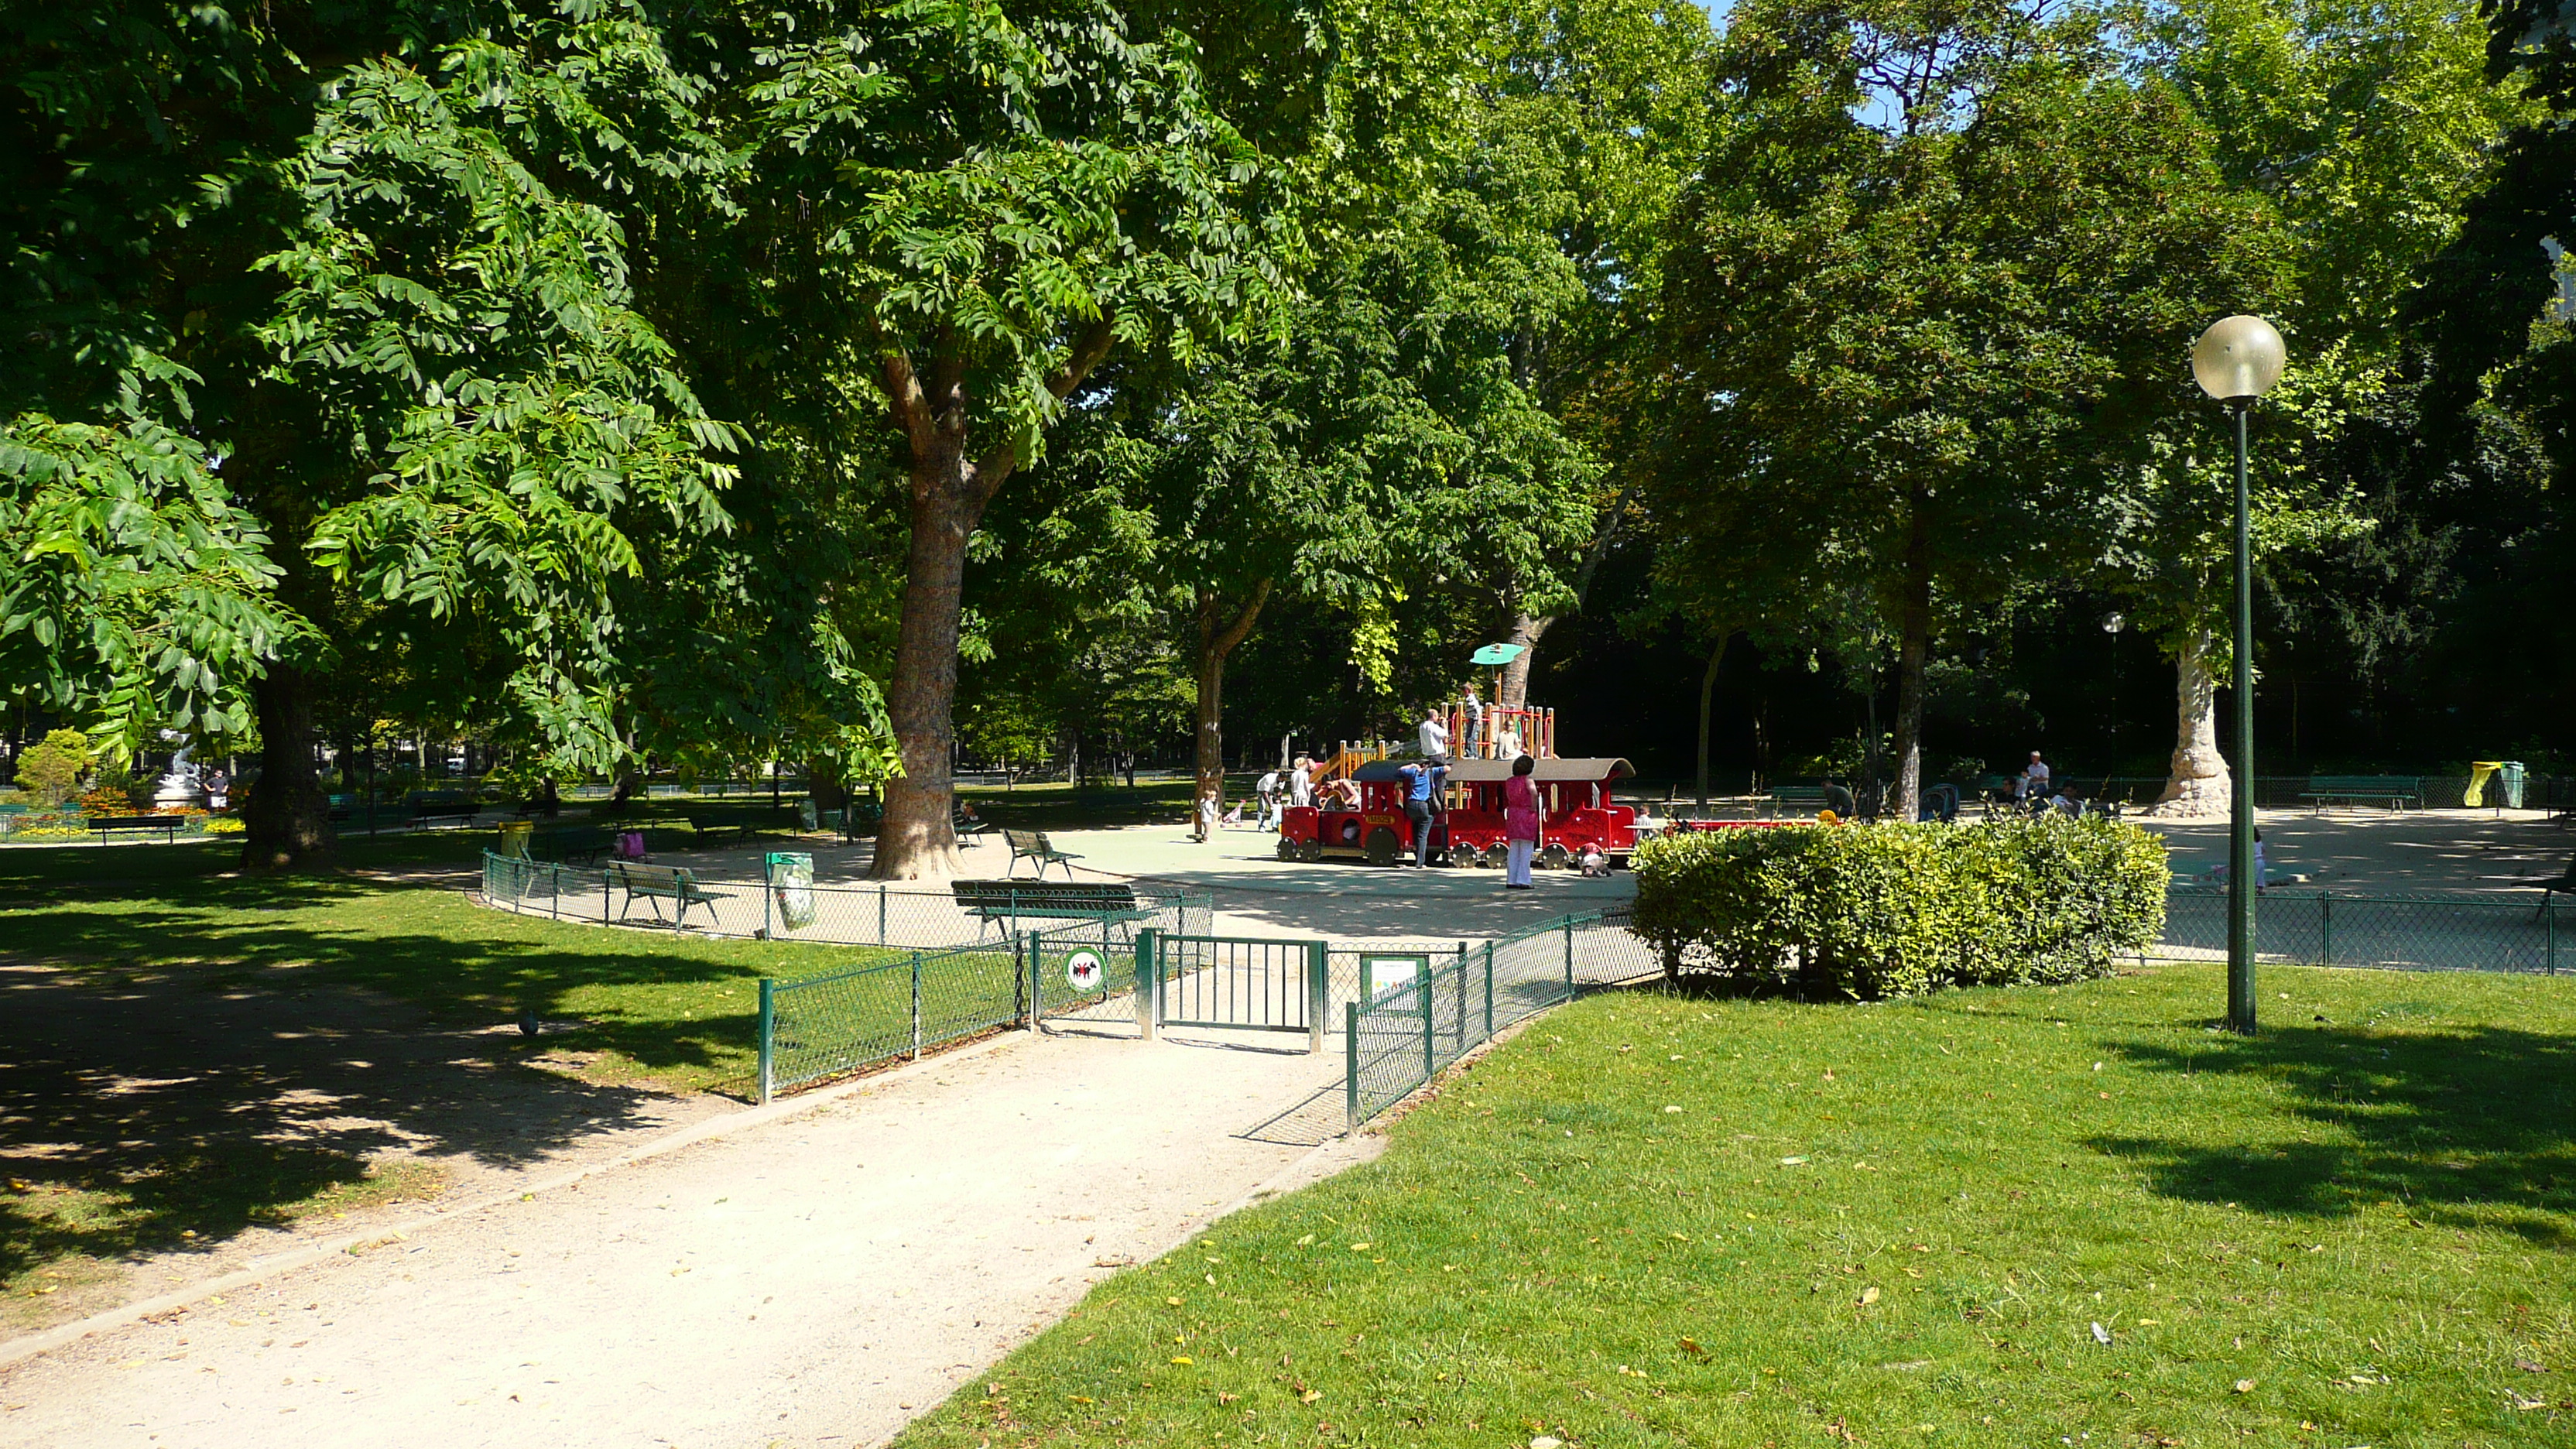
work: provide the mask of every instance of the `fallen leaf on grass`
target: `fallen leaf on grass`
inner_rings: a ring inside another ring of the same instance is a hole
[[[1299,1395],[1299,1402],[1306,1404],[1312,1404],[1319,1401],[1323,1396],[1319,1390],[1308,1389]]]
[[[2517,1358],[2514,1362],[2516,1367],[2524,1371],[2532,1373],[2545,1373],[2549,1370],[2542,1364],[2526,1359]]]
[[[2109,1346],[2112,1342],[2112,1335],[2098,1320],[2090,1325],[2091,1334],[2098,1345]]]
[[[1371,1250],[1373,1246],[1369,1241],[1350,1244],[1350,1250],[1356,1252],[1362,1252]]]
[[[2256,1381],[2249,1378],[2236,1380],[2233,1386],[2233,1391],[2239,1394],[2251,1393],[2256,1386]]]
[[[1780,1166],[1802,1165],[1808,1163],[1808,1158],[1801,1156],[1793,1156],[1780,1159]]]
[[[1193,1366],[1194,1360],[1188,1356],[1173,1356],[1169,1361],[1174,1366]]]
[[[1865,1289],[1858,1299],[1858,1303],[1863,1306],[1873,1304],[1878,1301],[1881,1295],[1881,1290],[1874,1285]]]

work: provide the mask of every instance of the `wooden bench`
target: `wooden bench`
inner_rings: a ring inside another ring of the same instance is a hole
[[[187,823],[185,817],[176,815],[140,815],[136,816],[100,816],[91,818],[89,828],[99,835],[102,845],[111,834],[139,834],[159,832],[166,842],[175,840],[176,833]]]
[[[955,836],[962,844],[980,847],[983,836],[996,832],[997,828],[991,821],[967,816],[961,806],[952,812],[952,826]]]
[[[959,905],[989,922],[1025,918],[1070,919],[1096,919],[1132,913],[1139,909],[1132,885],[1121,883],[1053,883],[952,879],[952,891]]]
[[[470,827],[475,821],[481,807],[471,795],[458,792],[428,792],[415,794],[410,800],[410,820],[415,827],[424,827],[439,821],[449,821]]]
[[[698,886],[690,869],[612,861],[606,868],[606,880],[626,893],[618,919],[625,920],[635,899],[647,899],[658,922],[661,918],[659,899],[675,901],[674,930],[684,925],[690,907],[704,906],[714,924],[714,898]]]
[[[534,832],[530,849],[538,858],[566,864],[592,865],[615,847],[616,832],[594,827],[572,827]]]
[[[2309,778],[2307,790],[2299,797],[2313,802],[2315,812],[2320,814],[2327,803],[2337,801],[2357,803],[2384,803],[2392,810],[2402,810],[2410,803],[2420,809],[2422,805],[2421,777],[2313,775]]]
[[[1038,875],[1041,879],[1048,864],[1061,864],[1070,880],[1073,860],[1083,858],[1054,849],[1044,831],[1022,831],[1005,828],[1002,833],[1012,852],[1011,862],[1006,868],[1006,876],[1014,873],[1019,859],[1036,860]]]

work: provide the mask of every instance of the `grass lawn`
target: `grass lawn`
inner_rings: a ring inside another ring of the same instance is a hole
[[[1637,993],[1597,997],[1543,1018],[1398,1123],[1379,1162],[1225,1220],[1182,1251],[1104,1283],[1071,1315],[905,1434],[904,1447],[1269,1443],[1516,1446],[1544,1433],[1576,1446],[1877,1444],[2564,1445],[2576,1441],[2576,981],[2268,968],[2261,979],[2266,1031],[2244,1040],[2208,1031],[2225,995],[2217,967],[2173,966],[2076,987],[1958,992],[1915,1003],[1825,1008]]]
[[[157,1252],[215,1247],[247,1228],[438,1194],[444,1154],[507,1167],[640,1118],[639,1091],[749,1090],[755,1066],[758,977],[814,975],[894,954],[871,948],[708,940],[553,922],[479,908],[459,891],[489,832],[349,840],[343,857],[352,872],[427,874],[412,883],[345,873],[266,877],[230,874],[239,843],[0,848],[0,855],[0,1263],[0,1329],[30,1325],[110,1288],[120,1266]],[[909,1034],[909,993],[883,990],[850,998],[845,1010],[878,1013]],[[549,1023],[533,1040],[511,1026],[526,1009]]]

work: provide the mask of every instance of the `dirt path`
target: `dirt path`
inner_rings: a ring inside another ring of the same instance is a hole
[[[0,1446],[385,1446],[866,1445],[881,1441],[1127,1261],[1155,1256],[1261,1185],[1338,1170],[1377,1139],[1316,1150],[1245,1134],[1316,1093],[1337,1061],[1231,1043],[1011,1036],[995,1046],[912,1067],[826,1105],[552,1191],[415,1226],[405,1237],[0,1369]]]

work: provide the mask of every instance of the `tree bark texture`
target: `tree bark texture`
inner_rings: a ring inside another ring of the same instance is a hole
[[[1699,690],[1695,790],[1697,804],[1705,809],[1709,800],[1709,744],[1711,729],[1713,688],[1732,633],[1722,633],[1708,661]]]
[[[1535,616],[1515,606],[1513,626],[1507,642],[1525,646],[1501,672],[1494,703],[1499,706],[1519,708],[1528,706],[1527,688],[1537,644],[1554,622],[1557,616]],[[1642,474],[1632,477],[1600,520],[1570,585],[1575,607],[1579,612],[1587,599],[1589,587],[1623,522],[1629,501],[1642,480]]]
[[[956,871],[950,768],[966,543],[975,523],[968,511],[962,455],[946,449],[915,465],[911,487],[910,538],[892,679],[887,694],[889,718],[898,739],[901,773],[885,782],[885,811],[876,842],[873,875],[880,880],[946,878]]]
[[[885,784],[885,812],[876,843],[872,876],[878,880],[945,879],[957,870],[952,808],[953,713],[966,546],[988,502],[1021,461],[1015,443],[1003,443],[979,458],[973,457],[964,356],[946,351],[931,359],[928,373],[917,372],[907,351],[882,351],[876,381],[909,448],[910,536],[893,673],[885,695],[903,772]],[[1109,352],[1115,341],[1112,319],[1104,315],[1073,341],[1066,361],[1045,384],[1055,398],[1065,398]]]
[[[1900,607],[1900,672],[1896,735],[1896,779],[1886,813],[1901,822],[1913,822],[1918,816],[1921,781],[1921,736],[1924,711],[1925,678],[1931,628],[1931,576],[1929,527],[1918,496],[1908,542],[1903,596]]]
[[[261,771],[243,811],[244,841],[241,863],[246,870],[291,869],[320,862],[330,855],[336,843],[314,757],[316,680],[310,672],[274,663],[253,685],[254,706],[262,742]]]
[[[1227,621],[1219,594],[1210,588],[1197,591],[1198,644],[1196,670],[1194,837],[1203,843],[1212,837],[1221,804],[1223,781],[1221,698],[1225,659],[1249,634],[1272,589],[1272,580],[1259,581],[1248,601]]]
[[[2162,819],[2227,819],[2232,805],[2232,777],[2218,743],[2215,701],[2216,682],[2210,659],[2211,640],[2205,630],[2194,630],[2185,636],[2177,653],[2177,742],[2172,756],[2167,784],[2150,813]]]

